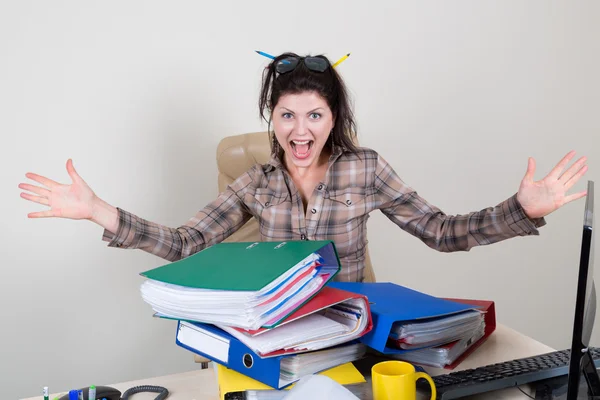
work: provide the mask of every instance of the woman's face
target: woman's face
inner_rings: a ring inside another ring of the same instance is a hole
[[[288,94],[281,96],[273,111],[272,118],[276,138],[285,152],[285,159],[288,166],[294,165],[298,168],[307,168],[316,163],[326,143],[335,122],[331,111],[325,99],[315,92],[305,92],[297,94]]]

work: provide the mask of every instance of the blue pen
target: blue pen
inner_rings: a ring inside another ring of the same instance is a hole
[[[256,50],[257,53],[261,55],[271,59],[275,59],[275,57],[271,55],[261,51]]]
[[[273,59],[277,58],[267,53],[261,52],[263,51],[258,51],[256,50],[257,53],[266,57],[275,60]],[[279,61],[286,64],[287,64],[291,63],[289,61],[284,59],[284,60]]]

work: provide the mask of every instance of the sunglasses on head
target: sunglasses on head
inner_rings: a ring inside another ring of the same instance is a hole
[[[275,68],[278,73],[283,74],[294,70],[302,61],[309,70],[317,72],[323,72],[330,66],[328,61],[322,58],[318,57],[287,57],[276,62]]]
[[[321,57],[304,57],[290,56],[278,61],[275,66],[276,72],[283,74],[294,70],[299,64],[301,60],[308,69],[317,72],[324,72],[330,66],[329,61]],[[348,52],[330,67],[334,68],[345,60],[351,55]],[[270,59],[275,60],[276,57],[262,51],[256,50],[255,52]]]

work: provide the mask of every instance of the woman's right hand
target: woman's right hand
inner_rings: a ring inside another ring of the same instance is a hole
[[[24,183],[19,184],[19,188],[33,193],[33,194],[22,192],[21,197],[30,201],[49,206],[50,210],[28,213],[28,218],[57,217],[75,219],[92,219],[94,215],[94,209],[98,199],[93,191],[74,169],[71,158],[66,163],[67,170],[72,182],[71,184],[61,184],[42,176],[32,173],[27,173],[26,177],[39,183],[44,186],[37,186]]]

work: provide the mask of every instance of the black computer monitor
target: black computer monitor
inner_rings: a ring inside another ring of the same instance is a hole
[[[593,273],[594,247],[593,241],[594,215],[594,181],[588,181],[583,226],[578,279],[572,337],[572,341],[568,377],[567,400],[574,400],[578,398],[580,383],[580,375],[584,376],[587,383],[588,393],[594,396],[600,396],[600,380],[593,360],[588,350],[596,312],[596,296]]]

